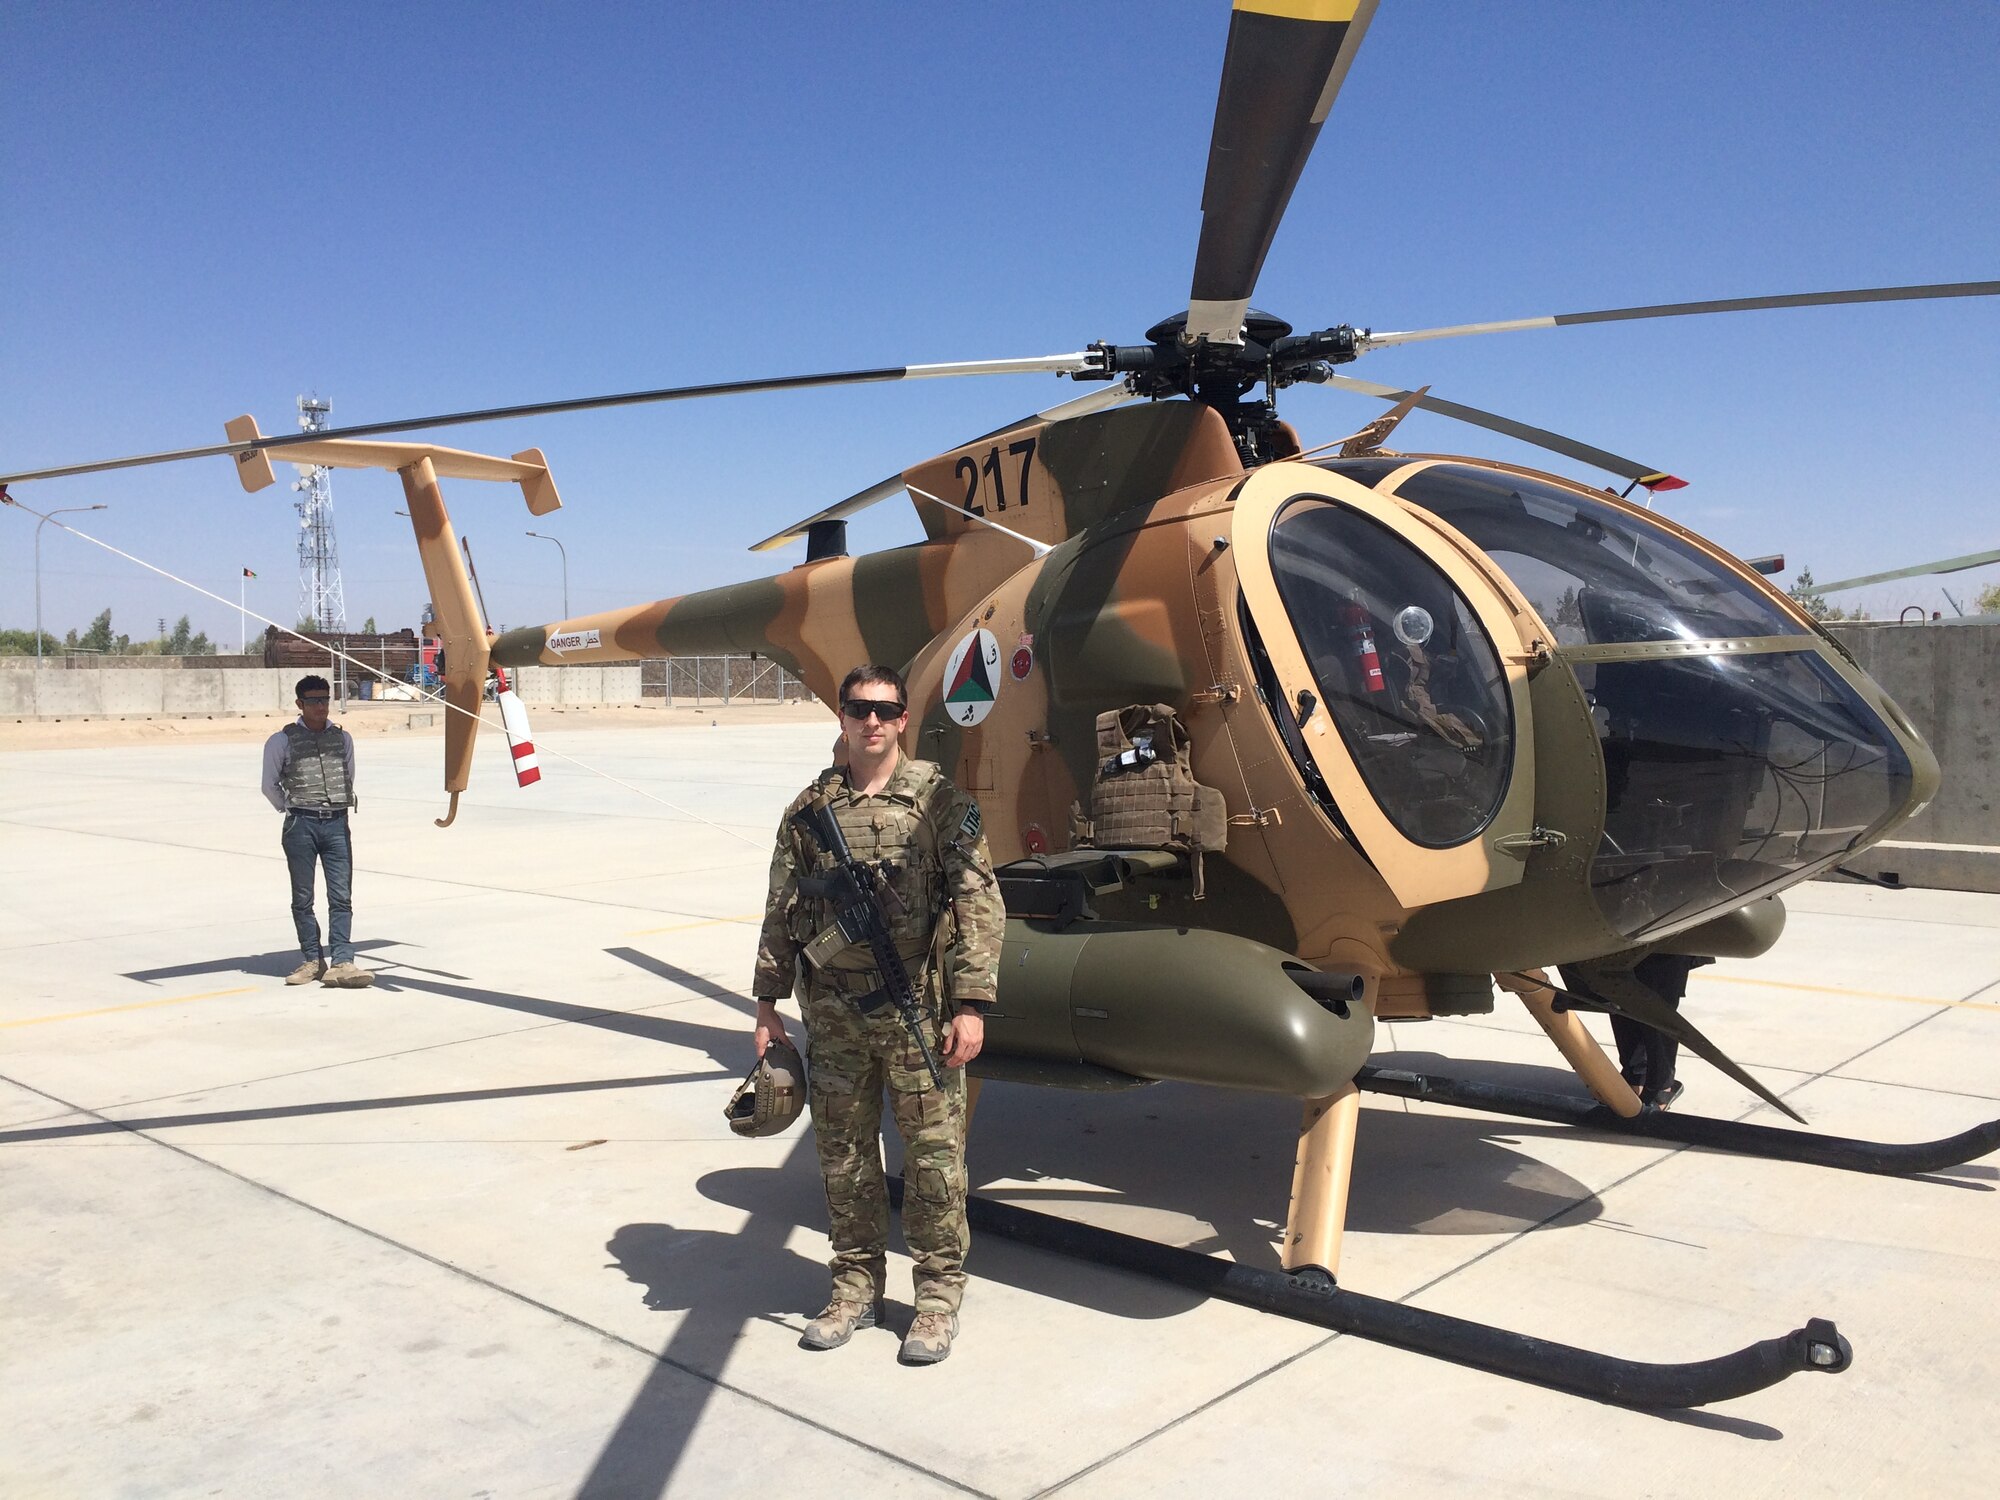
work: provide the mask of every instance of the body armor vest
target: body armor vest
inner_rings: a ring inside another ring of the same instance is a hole
[[[1196,900],[1204,896],[1203,855],[1227,848],[1228,814],[1220,791],[1195,782],[1190,737],[1170,705],[1160,704],[1132,706],[1098,715],[1096,726],[1100,764],[1090,792],[1090,816],[1084,817],[1080,803],[1072,809],[1072,844],[1076,847],[1161,849],[1188,856]]]
[[[347,774],[343,733],[338,725],[331,722],[317,734],[296,722],[286,726],[287,754],[279,781],[289,806],[316,810],[352,807],[353,797]]]
[[[832,791],[831,810],[856,858],[883,870],[890,894],[883,902],[894,942],[921,991],[944,903],[943,869],[924,814],[942,774],[928,762],[904,762],[912,777],[899,770],[894,787],[864,802],[852,801],[843,776],[826,789]],[[866,942],[835,946],[822,936],[833,914],[820,902],[800,902],[805,920],[798,935],[810,950],[814,937],[824,944],[819,953],[807,953],[815,969],[828,973],[874,974],[873,956]],[[817,850],[809,875],[831,867],[831,857]]]

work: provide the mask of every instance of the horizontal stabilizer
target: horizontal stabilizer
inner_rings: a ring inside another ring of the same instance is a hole
[[[328,437],[319,441],[288,444],[280,449],[251,449],[237,454],[239,477],[246,491],[255,492],[275,482],[272,457],[297,466],[349,469],[374,469],[399,472],[427,458],[436,477],[513,482],[519,484],[530,512],[539,517],[560,508],[561,501],[541,450],[530,448],[508,459],[420,443],[363,441]],[[224,424],[232,443],[256,442],[260,436],[254,417],[245,414]]]

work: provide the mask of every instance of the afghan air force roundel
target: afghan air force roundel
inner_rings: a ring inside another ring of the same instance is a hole
[[[951,719],[961,726],[973,726],[982,722],[994,706],[1000,681],[1000,649],[991,631],[981,628],[970,633],[957,643],[948,659],[944,675],[944,707]]]

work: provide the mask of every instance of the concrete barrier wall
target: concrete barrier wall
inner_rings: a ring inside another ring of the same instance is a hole
[[[183,671],[169,673],[164,677],[161,708],[165,714],[205,715],[223,712],[223,680],[225,673],[221,671]],[[227,675],[234,676],[251,669],[232,669]]]
[[[214,674],[222,712],[241,713],[261,713],[284,710],[293,706],[293,687],[299,674],[277,669],[255,669]]]
[[[79,672],[44,673],[33,679],[35,713],[42,715],[68,716],[102,713],[101,678],[99,674]]]
[[[515,690],[525,704],[584,706],[602,704],[636,704],[642,701],[641,668],[638,663],[597,666],[554,667],[532,666],[513,669],[510,674]]]
[[[1829,627],[1866,672],[1887,690],[1929,743],[1940,764],[1943,782],[1932,805],[1893,835],[1896,840],[1961,845],[2000,846],[2000,620],[1962,624],[1839,624]]]
[[[0,718],[282,713],[291,707],[297,671],[278,669],[124,669],[112,671],[66,670],[0,670]],[[516,673],[516,686],[525,703],[576,706],[641,703],[640,667],[636,664],[601,667],[529,667]]]
[[[97,682],[101,712],[107,715],[141,714],[162,711],[164,690],[163,683],[169,673],[157,669],[150,671],[134,670],[102,673]]]

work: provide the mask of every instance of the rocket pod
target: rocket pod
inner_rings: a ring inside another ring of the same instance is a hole
[[[1315,971],[1287,953],[1239,936],[1212,930],[1086,920],[1055,930],[1047,924],[1009,919],[1002,953],[997,1004],[987,1018],[985,1049],[973,1070],[985,1076],[1059,1082],[1070,1072],[1079,1086],[1107,1086],[1105,1080],[1189,1082],[1301,1096],[1329,1095],[1351,1079],[1370,1053],[1373,1023],[1359,976]]]

